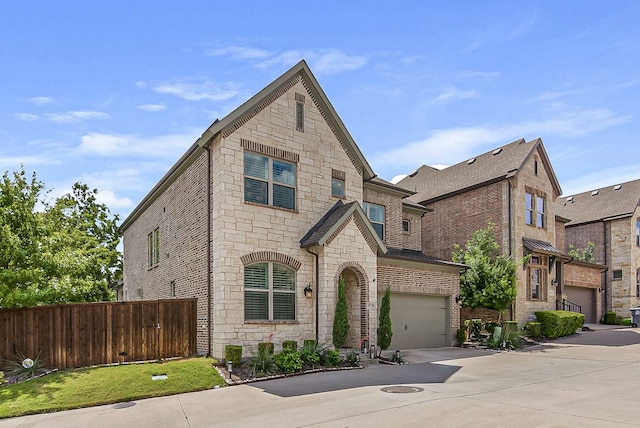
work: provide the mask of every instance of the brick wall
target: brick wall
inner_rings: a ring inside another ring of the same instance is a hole
[[[488,222],[493,222],[496,226],[495,238],[499,245],[503,246],[503,234],[502,228],[504,216],[503,183],[495,183],[483,187],[428,204],[428,208],[434,210],[424,215],[422,223],[422,250],[425,254],[445,260],[451,260],[454,244],[464,245],[471,237],[474,231],[487,227]]]
[[[123,237],[124,253],[124,280],[123,291],[125,300],[147,300],[171,298],[171,281],[175,282],[176,298],[194,297],[198,299],[197,308],[197,346],[199,352],[207,352],[207,259],[206,255],[207,241],[207,209],[206,186],[207,175],[206,152],[202,152],[194,163],[151,204],[126,230]],[[152,268],[148,268],[147,237],[156,228],[160,229],[160,263]]]

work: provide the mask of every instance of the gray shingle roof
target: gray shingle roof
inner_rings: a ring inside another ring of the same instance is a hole
[[[426,202],[462,191],[507,178],[516,175],[525,162],[534,151],[539,147],[545,165],[558,194],[562,193],[560,187],[547,156],[541,139],[537,139],[527,142],[521,139],[441,170],[425,165],[421,167],[415,172],[401,180],[397,185],[417,192],[417,194],[406,199],[416,202]]]
[[[447,261],[428,256],[419,251],[415,250],[403,249],[388,247],[388,252],[383,255],[379,255],[379,257],[412,261],[431,264],[443,265],[455,267],[462,269],[468,268],[468,266],[463,264]]]
[[[640,179],[632,181],[609,186],[573,195],[564,195],[556,200],[556,213],[571,220],[565,226],[569,226],[603,220],[618,217],[631,216],[640,201]],[[614,190],[619,186],[619,190]]]

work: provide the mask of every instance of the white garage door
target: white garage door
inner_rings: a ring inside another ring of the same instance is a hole
[[[585,323],[596,323],[596,305],[597,291],[594,289],[582,287],[565,286],[565,292],[569,301],[581,306],[581,311],[585,316]]]
[[[440,347],[448,346],[447,340],[448,310],[446,297],[429,296],[401,293],[391,293],[391,316],[393,335],[390,349],[406,349]],[[379,297],[379,306],[382,298],[383,293]]]

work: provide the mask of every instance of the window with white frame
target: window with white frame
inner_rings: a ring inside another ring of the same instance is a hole
[[[410,233],[410,220],[404,219],[402,221],[402,227],[403,233],[407,234]]]
[[[547,261],[547,256],[532,256],[528,263],[527,300],[545,300],[546,298]]]
[[[246,151],[244,155],[244,201],[294,210],[296,206],[295,200],[296,190],[296,164],[252,152]]]
[[[362,207],[370,221],[374,229],[380,238],[380,239],[384,240],[385,226],[385,207],[381,205],[373,204],[364,201]]]
[[[245,320],[252,321],[276,321],[295,320],[295,302],[296,294],[295,289],[296,283],[294,270],[286,266],[270,262],[263,262],[244,266],[244,306]]]
[[[525,224],[530,225],[541,228],[545,227],[545,198],[537,195],[533,193],[525,192]]]
[[[156,266],[160,263],[160,229],[156,228],[154,231],[148,234],[148,267],[150,268]]]

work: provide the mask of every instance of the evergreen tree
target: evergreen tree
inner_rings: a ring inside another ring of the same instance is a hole
[[[379,322],[379,326],[377,330],[377,344],[382,350],[386,350],[390,346],[393,334],[390,313],[390,301],[391,297],[389,288],[387,287],[380,306]]]
[[[338,296],[333,325],[333,343],[335,348],[340,348],[346,343],[349,331],[348,312],[346,296],[345,285],[343,277],[340,276],[338,288]]]

